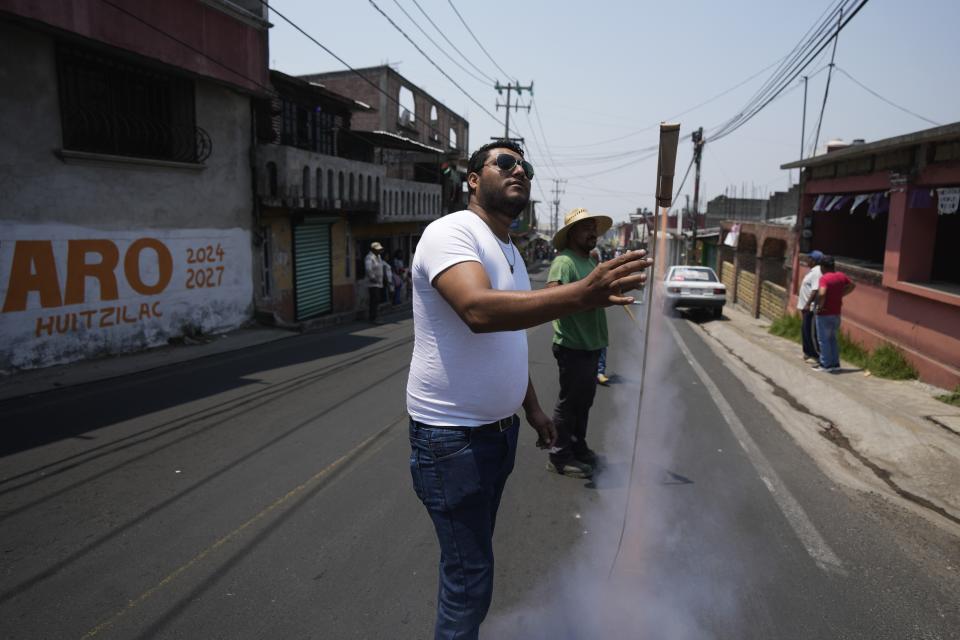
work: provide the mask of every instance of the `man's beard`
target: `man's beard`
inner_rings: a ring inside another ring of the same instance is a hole
[[[486,192],[480,189],[477,194],[480,205],[486,210],[503,213],[514,219],[520,216],[527,205],[529,201],[529,194],[521,196],[514,196],[508,195],[502,190],[499,189],[491,192]]]

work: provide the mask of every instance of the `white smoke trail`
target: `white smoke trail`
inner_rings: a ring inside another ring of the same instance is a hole
[[[731,548],[723,532],[710,530],[724,518],[687,497],[698,489],[693,471],[675,468],[678,440],[684,432],[685,402],[675,381],[677,351],[660,309],[659,293],[653,297],[644,399],[639,422],[639,442],[634,452],[643,339],[641,327],[633,325],[633,341],[615,347],[626,355],[617,359],[617,372],[627,383],[613,387],[614,411],[609,425],[601,426],[591,420],[591,433],[603,432],[597,448],[607,453],[607,464],[596,477],[597,499],[583,509],[580,521],[585,533],[567,558],[551,563],[538,589],[524,602],[515,604],[508,612],[487,620],[481,637],[502,639],[521,638],[525,639],[642,638],[646,640],[702,640],[745,636],[736,628],[737,576],[730,574]],[[611,577],[607,576],[615,554],[626,507],[626,521],[621,552]],[[698,531],[678,530],[678,521],[702,524]],[[632,486],[629,505],[625,504],[628,486]],[[710,549],[697,548],[709,539]],[[633,451],[633,478],[629,478]],[[698,509],[694,517],[688,510]]]

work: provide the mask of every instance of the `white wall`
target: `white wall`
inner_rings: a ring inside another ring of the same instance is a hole
[[[251,236],[253,192],[250,162],[250,98],[210,82],[195,81],[196,123],[210,134],[213,152],[201,167],[166,166],[161,163],[63,161],[58,154],[62,146],[54,40],[51,35],[0,20],[0,38],[5,50],[0,59],[0,78],[10,90],[0,92],[0,305],[0,369],[42,366],[102,354],[133,350],[166,342],[191,325],[210,331],[235,327],[252,315]],[[169,281],[147,296],[130,285],[125,256],[131,246],[154,245],[138,254],[143,283],[156,283],[163,253],[169,254]],[[220,244],[222,261],[201,265],[188,262],[190,251]],[[217,277],[217,287],[194,288],[198,268],[211,268]],[[83,266],[113,261],[115,252],[118,263],[111,269]],[[11,291],[19,296],[27,290],[26,305],[11,299]],[[111,270],[118,289],[114,295],[106,273]],[[108,308],[114,308],[114,323],[110,323]]]

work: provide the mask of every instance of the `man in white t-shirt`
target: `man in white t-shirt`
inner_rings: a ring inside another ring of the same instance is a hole
[[[818,361],[819,355],[813,333],[815,314],[812,308],[818,290],[821,273],[820,263],[824,256],[818,249],[810,252],[808,257],[810,269],[803,279],[798,291],[797,302],[797,308],[802,314],[802,325],[801,330],[802,334],[803,356],[805,361]]]
[[[532,291],[521,255],[509,239],[509,226],[528,204],[533,171],[516,142],[501,140],[483,146],[470,157],[467,181],[470,193],[468,208],[435,220],[423,233],[411,265],[415,340],[407,388],[407,405],[410,416],[411,470],[414,488],[433,521],[441,549],[440,576],[435,638],[475,638],[491,602],[493,573],[492,535],[501,496],[515,459],[520,419],[515,414],[522,405],[528,423],[538,432],[538,447],[553,447],[557,432],[550,417],[543,412],[529,377],[525,329],[579,311],[633,302],[622,293],[636,288],[647,278],[642,272],[650,263],[643,252],[631,252],[601,265],[587,277],[568,286]]]

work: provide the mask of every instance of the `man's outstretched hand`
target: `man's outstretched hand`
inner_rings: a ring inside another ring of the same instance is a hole
[[[652,265],[652,260],[646,258],[646,251],[641,250],[627,252],[620,256],[601,263],[585,278],[581,281],[585,290],[585,296],[592,307],[605,307],[615,305],[627,305],[634,301],[633,296],[625,296],[624,292],[639,288],[647,279],[646,269]]]

